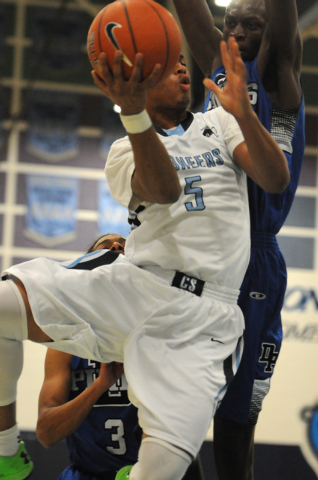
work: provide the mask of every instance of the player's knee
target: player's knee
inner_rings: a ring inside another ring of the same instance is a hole
[[[181,480],[192,460],[189,454],[166,442],[152,437],[147,437],[142,442],[139,452],[139,459],[137,463],[130,472],[130,480]]]
[[[28,338],[27,327],[27,315],[23,299],[18,288],[12,280],[9,280],[0,282],[0,338],[2,338],[21,341]]]

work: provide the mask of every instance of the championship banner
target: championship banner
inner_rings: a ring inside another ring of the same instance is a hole
[[[76,94],[42,91],[33,91],[30,97],[28,109],[29,113],[27,139],[27,149],[30,154],[50,163],[63,161],[67,159],[72,158],[78,154],[79,148],[78,128],[79,122],[80,99]]]
[[[114,141],[127,135],[126,131],[123,126],[118,113],[114,111],[113,106],[108,99],[105,99],[102,110],[102,132],[100,152],[101,156],[106,160],[111,146]]]
[[[99,183],[98,193],[99,207],[99,213],[98,224],[99,234],[101,235],[109,233],[115,233],[127,237],[130,229],[128,222],[128,210],[114,200],[109,190],[106,180],[101,180]]]
[[[42,8],[34,8],[33,43],[32,50],[35,64],[39,64],[40,69],[51,75],[64,75],[72,72],[80,68],[82,55],[81,52],[81,46],[86,44],[85,30],[85,18],[83,12],[74,10]]]
[[[26,227],[24,233],[26,237],[40,244],[50,247],[73,240],[75,237],[75,215],[77,207],[78,189],[78,179],[45,176],[39,175],[27,175],[27,204]]]

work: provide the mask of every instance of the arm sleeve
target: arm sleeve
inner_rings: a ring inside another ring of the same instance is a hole
[[[224,138],[224,142],[230,154],[233,159],[233,153],[236,147],[241,143],[245,141],[244,137],[238,124],[233,115],[232,115],[225,111],[222,107],[215,108],[215,110],[222,129]]]
[[[105,174],[111,194],[116,201],[125,207],[128,208],[133,196],[131,184],[131,179],[135,168],[133,154],[130,142],[128,136],[125,137],[114,142],[109,152],[106,163],[105,170]]]

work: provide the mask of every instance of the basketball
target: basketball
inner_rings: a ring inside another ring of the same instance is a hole
[[[172,72],[179,59],[182,43],[180,30],[174,18],[164,7],[152,0],[115,0],[114,2],[106,6],[96,15],[89,29],[87,40],[87,48],[89,59],[93,68],[98,71],[99,54],[105,51],[110,69],[112,70],[115,50],[121,50],[123,54],[123,68],[124,76],[127,80],[132,72],[136,53],[143,53],[143,63],[142,74],[144,79],[150,74],[157,63],[161,63],[161,70],[157,84],[166,79]]]

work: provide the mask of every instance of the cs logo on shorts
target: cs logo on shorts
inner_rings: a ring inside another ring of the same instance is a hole
[[[250,292],[249,295],[251,298],[258,300],[264,300],[266,297],[266,295],[262,293],[256,292]]]

